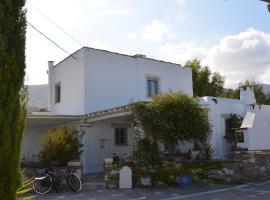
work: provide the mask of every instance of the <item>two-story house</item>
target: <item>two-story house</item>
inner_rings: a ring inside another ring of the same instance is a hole
[[[116,155],[121,157],[130,155],[133,149],[133,136],[134,128],[132,122],[128,117],[131,113],[127,105],[139,101],[149,101],[153,95],[170,91],[175,92],[182,92],[192,96],[192,73],[191,68],[182,67],[181,65],[148,58],[143,55],[136,55],[132,56],[101,50],[85,47],[83,47],[59,63],[55,64],[49,60],[48,79],[48,112],[39,113],[30,113],[28,117],[28,124],[24,138],[23,149],[23,156],[25,160],[34,161],[38,152],[40,151],[40,142],[50,128],[58,126],[67,123],[77,121],[82,133],[82,140],[84,147],[82,158],[84,173],[97,172],[104,170],[102,165],[105,157],[111,157]]]

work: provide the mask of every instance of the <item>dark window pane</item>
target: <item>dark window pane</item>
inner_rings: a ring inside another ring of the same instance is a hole
[[[237,135],[237,142],[240,143],[244,143],[244,133],[242,132],[238,132]]]
[[[148,78],[147,81],[147,96],[151,96],[155,95],[159,93],[159,89],[158,80],[157,78]]]
[[[61,88],[60,84],[56,84],[58,85],[55,85],[55,103],[59,103],[61,100]]]
[[[127,145],[127,129],[123,128],[116,128],[115,131],[115,144],[118,145]]]

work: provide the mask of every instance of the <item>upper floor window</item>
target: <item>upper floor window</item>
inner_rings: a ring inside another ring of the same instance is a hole
[[[146,83],[147,85],[147,96],[150,97],[158,94],[159,92],[159,78],[151,77],[147,77]]]
[[[59,83],[55,85],[55,103],[60,103],[61,99],[61,87],[60,83]]]
[[[128,143],[127,132],[127,128],[115,128],[115,145],[127,145]]]

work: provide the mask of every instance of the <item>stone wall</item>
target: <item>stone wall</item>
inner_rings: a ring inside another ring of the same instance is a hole
[[[235,151],[234,154],[234,159],[235,161],[240,163],[240,172],[244,180],[256,181],[260,181],[270,179],[270,151]]]

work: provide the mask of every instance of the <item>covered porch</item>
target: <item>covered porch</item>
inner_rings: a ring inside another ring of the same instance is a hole
[[[104,170],[103,166],[105,158],[126,159],[131,156],[134,149],[134,125],[131,111],[130,106],[123,106],[119,107],[92,113],[88,114],[81,123],[80,125],[84,130],[84,134],[82,138],[83,148],[83,152],[81,158],[83,165],[83,173],[86,174],[92,173],[103,172]]]
[[[30,164],[37,161],[37,156],[41,149],[41,143],[43,139],[47,134],[50,129],[65,125],[67,124],[78,123],[81,118],[81,116],[71,116],[57,115],[53,115],[48,112],[36,112],[27,115],[27,121],[26,128],[24,132],[22,144],[21,149],[21,154],[22,162],[25,162],[26,164]]]

